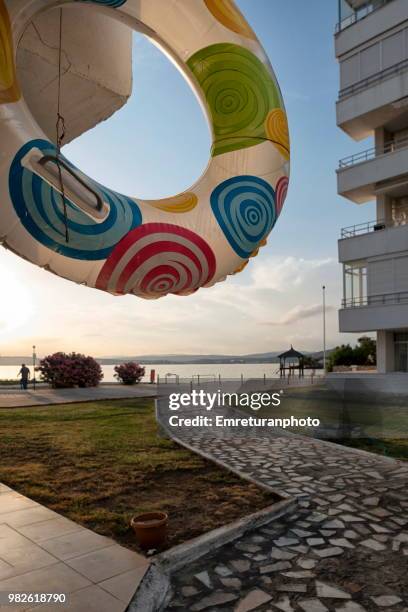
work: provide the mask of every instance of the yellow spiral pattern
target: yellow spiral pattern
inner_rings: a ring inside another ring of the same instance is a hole
[[[0,0],[0,104],[8,103],[17,101],[20,97],[20,92],[17,83],[15,68],[10,22],[8,12],[4,0]]]
[[[227,28],[240,35],[248,38],[256,40],[256,35],[232,0],[204,0],[207,7],[214,17]]]
[[[155,201],[147,202],[152,206],[157,209],[167,212],[174,213],[185,213],[189,212],[195,208],[198,202],[198,198],[194,193],[190,192],[186,192],[176,196]]]
[[[266,120],[265,129],[268,137],[275,145],[286,160],[289,160],[290,156],[290,148],[288,124],[285,112],[281,109],[273,109],[268,115]]]

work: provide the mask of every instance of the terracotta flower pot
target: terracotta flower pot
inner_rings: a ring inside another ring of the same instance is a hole
[[[135,533],[138,542],[142,549],[146,550],[153,549],[158,549],[162,547],[166,539],[167,533],[167,529],[168,515],[164,512],[149,512],[132,517],[131,526]]]

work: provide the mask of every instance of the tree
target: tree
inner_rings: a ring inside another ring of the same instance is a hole
[[[121,382],[126,385],[131,385],[139,383],[145,374],[145,368],[139,364],[135,362],[127,362],[122,364],[115,366],[115,377]]]
[[[345,366],[358,365],[367,366],[376,364],[376,341],[364,335],[363,337],[359,338],[356,346],[353,349],[350,344],[338,346],[333,350],[328,359],[328,371],[332,371],[334,366]]]
[[[92,357],[73,352],[69,354],[62,352],[57,352],[42,359],[38,368],[42,380],[48,383],[54,388],[90,387],[97,386],[103,377],[102,369],[99,363]]]
[[[364,336],[358,339],[358,345],[354,348],[355,360],[355,365],[376,365],[376,341],[370,337]]]

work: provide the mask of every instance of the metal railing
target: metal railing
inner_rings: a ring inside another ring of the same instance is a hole
[[[408,137],[399,140],[395,140],[385,143],[383,147],[373,147],[364,151],[351,155],[339,160],[339,169],[343,169],[362,163],[369,161],[378,157],[384,155],[408,148]]]
[[[403,292],[400,292],[359,297],[347,298],[342,300],[342,308],[357,308],[365,306],[380,306],[385,305],[408,304],[408,290]]]
[[[369,87],[381,81],[408,70],[408,59],[406,59],[384,70],[359,81],[356,83],[340,90],[339,95],[339,99],[340,101],[345,98]]]
[[[243,374],[238,378],[233,378],[228,376],[197,374],[187,377],[169,378],[165,376],[158,376],[156,383],[160,387],[178,385],[176,386],[188,385],[192,388],[197,387],[211,387],[215,385],[221,386],[225,383],[236,383],[242,385],[246,383],[255,383],[260,386],[273,385],[301,385],[309,381],[312,385],[314,380],[321,379],[325,374],[323,368],[305,368],[304,375],[300,377],[295,373],[290,375],[282,376],[273,372],[271,376],[269,373],[259,377],[253,376],[244,376]]]
[[[339,21],[336,25],[335,29],[335,33],[338,34],[352,25],[360,21],[378,10],[391,2],[393,0],[377,0],[374,2],[369,2],[364,6],[357,10],[347,17]]]
[[[384,220],[375,220],[347,227],[341,229],[341,238],[344,239],[377,231],[380,231],[388,227]]]

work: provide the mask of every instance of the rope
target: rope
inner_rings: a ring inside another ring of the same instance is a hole
[[[69,238],[68,221],[66,199],[61,166],[60,161],[62,144],[65,137],[66,129],[65,120],[61,113],[61,86],[62,64],[62,37],[63,15],[62,7],[60,10],[59,33],[59,47],[58,70],[58,88],[57,111],[56,134],[57,138],[56,157],[62,202],[64,219],[65,233],[65,239],[68,244]]]

